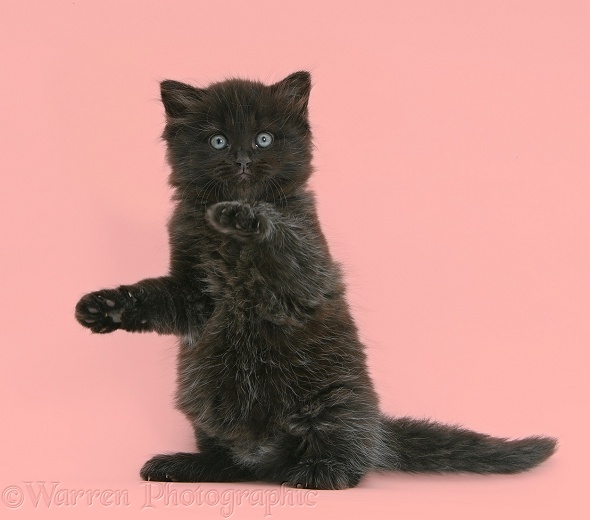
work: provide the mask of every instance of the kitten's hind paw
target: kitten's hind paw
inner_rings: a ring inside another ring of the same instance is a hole
[[[214,451],[207,453],[180,453],[156,455],[145,463],[140,471],[141,478],[148,481],[175,482],[240,482],[256,480],[250,469],[238,464],[222,452]]]
[[[218,231],[225,234],[230,234],[244,237],[254,235],[260,233],[260,220],[255,211],[250,205],[235,201],[217,203],[209,207],[206,214],[206,217],[211,226]]]
[[[170,482],[182,482],[193,481],[189,476],[197,459],[197,454],[193,453],[177,453],[175,454],[163,454],[154,456],[144,464],[140,471],[140,475],[142,479],[147,481]]]
[[[325,459],[327,460],[312,460],[300,462],[291,471],[285,484],[291,487],[313,489],[326,489],[331,490],[344,489],[356,486],[363,475],[345,464]]]
[[[103,290],[90,293],[82,297],[76,306],[75,315],[78,322],[85,327],[96,333],[109,333],[121,327],[122,317],[125,310],[133,306],[135,299],[130,294],[118,289],[112,289],[110,290]]]

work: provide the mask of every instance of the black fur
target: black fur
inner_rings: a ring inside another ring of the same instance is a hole
[[[382,414],[367,369],[364,349],[349,311],[340,269],[332,258],[318,222],[314,199],[306,185],[311,172],[311,135],[306,107],[311,86],[308,72],[296,72],[273,86],[235,78],[200,89],[174,81],[163,81],[160,88],[168,122],[163,137],[167,144],[176,207],[169,224],[171,256],[170,275],[85,295],[76,306],[77,320],[94,332],[107,333],[117,329],[175,334],[179,339],[177,406],[195,427],[199,452],[159,455],[146,462],[140,474],[146,480],[234,482],[260,480],[321,489],[341,489],[356,485],[369,470],[395,470],[428,472],[461,471],[484,473],[508,473],[526,470],[548,458],[555,449],[555,439],[539,437],[510,441],[432,422],[388,418]]]

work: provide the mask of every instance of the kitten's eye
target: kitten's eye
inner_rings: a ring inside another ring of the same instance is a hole
[[[212,147],[217,150],[225,149],[228,145],[228,141],[223,135],[219,134],[211,137],[209,142]]]
[[[264,148],[270,146],[274,140],[272,135],[270,133],[266,132],[260,132],[255,138],[255,143],[257,147]]]

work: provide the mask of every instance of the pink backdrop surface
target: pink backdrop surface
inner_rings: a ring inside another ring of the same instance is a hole
[[[0,395],[2,406],[0,485],[0,517],[153,518],[175,512],[182,517],[291,518],[582,518],[587,511],[590,274],[590,97],[590,3],[582,1],[296,1],[2,1],[0,5],[1,200]],[[315,493],[296,506],[283,497],[269,512],[260,503],[276,501],[275,487],[255,484],[199,486],[208,498],[196,499],[197,484],[172,486],[184,498],[175,504],[170,490],[146,487],[137,477],[141,464],[154,453],[193,449],[188,423],[172,406],[176,344],[173,337],[128,334],[92,335],[74,322],[73,307],[83,293],[165,273],[167,266],[166,222],[171,210],[163,145],[159,139],[164,123],[157,82],[169,78],[202,84],[235,75],[273,82],[298,69],[311,69],[314,81],[310,107],[316,145],[314,181],[324,228],[334,254],[345,266],[350,296],[384,411],[457,423],[495,435],[516,437],[543,433],[559,437],[559,452],[541,468],[515,477],[370,475],[354,490]],[[251,497],[237,504],[241,492]]]

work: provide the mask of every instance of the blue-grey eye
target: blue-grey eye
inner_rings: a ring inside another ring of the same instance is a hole
[[[220,135],[222,134],[218,134],[211,137],[209,142],[212,147],[217,150],[220,150],[225,148],[228,146],[228,142],[224,135]]]
[[[255,143],[257,147],[264,148],[270,146],[274,140],[272,135],[270,133],[266,132],[262,132],[258,134],[257,134],[255,138]]]

